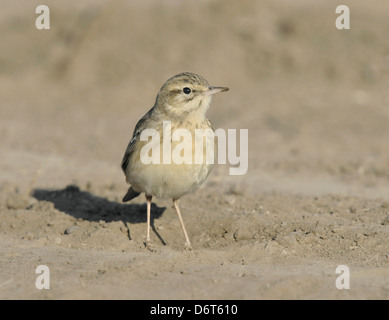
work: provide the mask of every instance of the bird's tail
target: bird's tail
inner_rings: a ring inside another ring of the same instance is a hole
[[[131,187],[130,187],[127,192],[125,196],[123,197],[122,201],[125,202],[132,200],[134,198],[135,198],[140,195],[140,193],[136,191]]]

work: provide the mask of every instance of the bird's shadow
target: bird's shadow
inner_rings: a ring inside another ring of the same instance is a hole
[[[77,186],[71,185],[59,190],[37,189],[33,190],[32,195],[38,200],[52,202],[55,208],[78,219],[98,222],[102,220],[106,222],[121,221],[126,226],[129,239],[131,240],[131,234],[128,224],[143,223],[147,221],[146,209],[146,204],[123,204],[108,200],[98,196],[93,195],[89,192],[80,190]],[[167,207],[159,207],[152,202],[151,211],[150,226],[164,246],[166,244],[154,226],[154,219],[161,217]]]

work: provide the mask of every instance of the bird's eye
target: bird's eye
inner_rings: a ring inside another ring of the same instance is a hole
[[[185,87],[184,89],[183,87],[183,92],[186,94],[190,94],[191,93],[191,89],[189,87]]]

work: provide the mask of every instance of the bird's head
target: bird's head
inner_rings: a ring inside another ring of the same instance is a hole
[[[185,72],[186,73],[181,73],[167,80],[160,90],[157,97],[156,104],[157,108],[159,108],[170,116],[176,117],[185,116],[192,112],[199,112],[204,115],[210,104],[213,95],[220,92],[227,91],[228,87],[218,87],[210,86],[208,82],[201,76],[193,73]]]

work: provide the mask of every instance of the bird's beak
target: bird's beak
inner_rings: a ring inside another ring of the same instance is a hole
[[[209,86],[211,87],[207,87],[209,88],[202,93],[206,96],[208,96],[213,95],[218,93],[220,92],[224,92],[229,90],[229,88],[225,87],[217,87]]]

